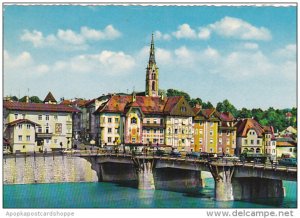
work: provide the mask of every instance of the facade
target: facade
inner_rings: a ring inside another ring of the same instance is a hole
[[[276,152],[276,140],[274,134],[274,130],[272,126],[265,126],[263,127],[264,131],[264,145],[265,153],[271,155],[275,161],[277,155]]]
[[[71,107],[63,105],[46,103],[36,103],[16,102],[4,101],[3,109],[4,115],[4,135],[9,141],[13,151],[14,152],[48,151],[54,150],[58,150],[66,148],[71,148],[72,144],[72,135],[73,115],[76,113],[80,113],[80,111]]]
[[[288,136],[284,137],[280,137],[276,139],[276,154],[277,158],[288,157],[288,156],[291,157],[296,158],[297,156],[297,142],[292,138]]]
[[[233,116],[230,112],[225,112],[219,113],[217,112],[216,114],[220,121],[219,120],[218,129],[218,143],[217,141],[218,147],[218,153],[221,153],[233,155],[235,154],[236,144],[236,127],[234,126],[234,122],[235,120]]]
[[[238,155],[244,152],[263,153],[265,153],[266,149],[266,139],[266,135],[269,135],[269,132],[265,132],[264,128],[255,120],[250,118],[246,118],[248,119],[243,119],[238,121],[236,125],[237,131],[237,149],[236,151]],[[269,144],[271,148],[274,144]],[[272,141],[272,138],[270,138],[270,142]]]
[[[218,127],[219,119],[217,115],[217,113],[215,109],[202,109],[197,111],[195,110],[197,113],[194,119],[194,145],[195,151],[206,152],[214,153],[218,153]]]

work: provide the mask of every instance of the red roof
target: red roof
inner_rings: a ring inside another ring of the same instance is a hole
[[[181,96],[171,97],[166,98],[162,99],[160,97],[140,96],[136,96],[136,98],[135,102],[132,102],[132,96],[117,95],[113,95],[106,103],[104,103],[98,108],[96,112],[105,112],[120,113],[124,113],[131,107],[139,107],[144,114],[170,114],[173,109],[182,97]]]
[[[35,111],[54,112],[68,112],[66,113],[80,112],[80,111],[76,109],[69,106],[64,105],[60,104],[52,104],[34,103],[16,102],[12,102],[4,101],[3,107],[6,109],[10,110],[23,111]]]
[[[246,137],[248,132],[250,129],[254,129],[256,132],[258,136],[258,137],[262,137],[262,135],[264,132],[263,128],[256,120],[249,118],[241,120],[236,124],[237,130],[237,136]]]
[[[16,120],[12,122],[6,124],[6,125],[11,126],[18,125],[16,124],[23,123],[31,123],[31,124],[40,126],[40,124],[39,124],[27,119],[19,119],[17,120]]]
[[[218,118],[222,121],[229,122],[235,121],[234,120],[235,118],[233,116],[230,112],[220,112],[222,113],[217,113]]]
[[[64,100],[59,104],[65,105],[69,105],[81,107],[86,105],[86,103],[90,102],[90,100],[78,99],[77,99],[73,101],[71,100]]]

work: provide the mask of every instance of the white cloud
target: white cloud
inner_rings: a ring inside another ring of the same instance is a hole
[[[226,16],[222,19],[221,20],[209,25],[208,26],[207,28],[219,35],[222,36],[230,38],[235,38],[245,40],[270,40],[272,37],[270,32],[267,28],[263,27],[256,27],[245,21],[241,19]]]
[[[178,29],[177,31],[172,33],[175,37],[179,39],[184,38],[191,39],[195,39],[197,35],[196,36],[196,31],[189,26],[189,24],[183,24],[179,26],[178,25]]]
[[[30,31],[25,29],[22,34],[20,38],[23,41],[32,43],[34,47],[39,48],[48,47],[52,47],[57,49],[74,50],[84,50],[88,48],[88,44],[90,41],[107,40],[113,40],[120,37],[121,33],[111,25],[107,25],[103,30],[98,30],[89,28],[85,26],[81,27],[79,34],[70,29],[62,30],[64,29],[58,29],[57,33],[46,36],[41,32],[37,30]]]
[[[211,34],[211,30],[208,28],[199,28],[198,38],[199,37],[201,39],[209,39]]]
[[[50,70],[49,66],[48,66],[44,64],[36,64],[34,60],[29,52],[25,51],[20,54],[16,56],[12,56],[9,52],[5,50],[4,53],[4,73],[5,75],[12,74],[16,75],[29,76],[31,75],[36,76],[40,76],[46,73]]]
[[[259,48],[259,45],[255,43],[244,43],[243,46],[243,48],[253,50],[255,50]]]
[[[296,52],[297,52],[296,48],[297,50],[296,44],[289,44],[287,45],[283,48],[279,49],[274,52],[274,55],[278,58],[294,59],[295,61],[296,57]]]
[[[172,37],[168,34],[164,34],[159,31],[155,31],[154,35],[155,39],[160,40],[170,40],[171,38]]]
[[[54,71],[59,71],[57,72],[65,71],[81,73],[90,73],[99,74],[112,75],[127,74],[132,70],[135,65],[135,59],[131,56],[122,52],[115,52],[105,50],[98,54],[85,54],[73,57],[68,60],[64,61],[57,61],[54,65]]]

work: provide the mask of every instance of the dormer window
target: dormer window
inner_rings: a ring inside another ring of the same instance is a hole
[[[137,123],[137,119],[134,117],[132,118],[131,119],[131,124],[136,124]]]

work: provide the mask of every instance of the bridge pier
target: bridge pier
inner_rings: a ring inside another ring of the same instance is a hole
[[[232,180],[233,173],[234,171],[234,167],[228,166],[222,166],[210,165],[210,170],[212,174],[215,181],[215,199],[218,201],[230,201],[234,200]]]
[[[267,198],[283,198],[285,195],[285,191],[283,185],[282,180],[269,179],[261,178],[253,178],[249,177],[251,178],[233,178],[234,195],[234,199],[237,200],[251,200]]]
[[[153,170],[153,159],[143,159],[133,158],[134,165],[136,170],[138,182],[138,189],[145,190],[150,190],[155,189],[154,178],[152,168]]]

